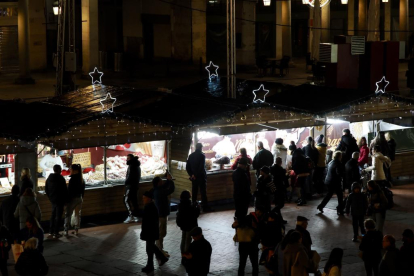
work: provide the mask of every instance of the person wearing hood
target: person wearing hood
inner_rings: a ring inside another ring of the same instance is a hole
[[[383,192],[379,186],[375,181],[371,180],[367,182],[367,184],[369,195],[369,205],[368,210],[370,215],[372,215],[372,219],[375,221],[376,225],[376,230],[383,232],[383,228],[385,220],[388,201]]]
[[[30,217],[34,217],[39,221],[41,221],[41,211],[38,203],[36,200],[36,196],[32,189],[31,188],[27,188],[25,192],[21,198],[19,203],[16,208],[14,215],[17,218],[19,218],[20,224],[20,229],[21,229],[25,228],[26,224],[26,220]]]
[[[324,143],[324,136],[325,135],[321,134],[316,138],[316,148],[318,151],[318,161],[317,161],[314,173],[314,180],[316,191],[319,195],[322,195],[324,191],[324,179],[323,179],[326,168],[326,160],[327,148],[327,144]]]
[[[20,181],[21,179],[20,191],[19,196],[21,197],[24,193],[27,188],[34,189],[34,186],[31,177],[31,172],[29,168],[23,168],[21,172],[21,176]]]
[[[287,161],[287,148],[283,145],[283,141],[284,142],[282,138],[278,138],[275,140],[275,144],[272,147],[272,152],[274,160],[274,165],[276,162],[276,160],[279,156],[282,160],[282,164],[281,166],[285,169],[286,169]]]
[[[14,217],[14,213],[19,203],[20,197],[19,199],[19,194],[20,190],[18,185],[14,185],[12,188],[11,195],[7,198],[1,203],[0,212],[0,221],[1,225],[5,225],[14,239],[17,235],[20,229],[19,222],[19,220]]]
[[[372,165],[362,171],[372,171],[371,180],[378,181],[382,181],[380,182],[386,181],[386,178],[384,170],[384,164],[386,168],[387,168],[391,166],[391,161],[388,157],[383,155],[381,147],[379,145],[375,145],[372,152],[373,152],[372,159]]]
[[[59,238],[59,228],[61,224],[61,221],[67,196],[67,189],[66,182],[64,178],[61,174],[62,168],[58,165],[54,165],[53,169],[54,173],[50,174],[46,181],[45,188],[45,192],[49,199],[52,205],[52,213],[50,221],[50,232],[49,236],[53,236],[55,238]]]
[[[165,182],[159,177],[155,177],[153,180],[153,189],[154,201],[159,213],[159,238],[156,243],[159,248],[164,254],[168,255],[168,252],[163,250],[163,245],[164,247],[163,240],[167,233],[167,227],[168,217],[170,214],[170,203],[169,196],[174,192],[175,188],[174,183],[172,179],[172,175],[167,171],[167,179]]]
[[[396,247],[395,242],[396,244],[396,239],[391,235],[385,235],[383,238],[382,245],[384,252],[384,253],[379,265],[379,276],[390,276],[399,275],[400,269],[399,261],[400,259],[399,255],[399,251]]]
[[[72,164],[71,169],[71,174],[68,186],[68,202],[66,207],[64,229],[64,235],[68,237],[68,231],[71,224],[71,218],[74,213],[74,226],[73,224],[75,230],[72,234],[78,235],[78,231],[80,227],[81,213],[81,209],[83,201],[85,189],[85,185],[82,174],[82,169],[80,164]]]
[[[139,208],[138,205],[138,192],[139,184],[141,177],[141,171],[139,157],[132,154],[127,154],[127,163],[128,167],[126,176],[125,185],[124,203],[128,212],[128,218],[123,222],[125,223],[138,222],[138,212]]]
[[[365,234],[364,223],[364,217],[366,213],[368,205],[367,199],[366,195],[361,193],[361,187],[359,183],[356,182],[352,184],[352,191],[348,197],[346,205],[346,213],[348,216],[351,210],[352,217],[353,231],[354,235],[352,241],[357,243],[358,231],[358,225],[360,228],[362,236]]]

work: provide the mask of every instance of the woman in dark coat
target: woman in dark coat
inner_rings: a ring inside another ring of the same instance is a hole
[[[325,184],[328,188],[328,192],[323,200],[316,208],[323,214],[323,209],[332,197],[334,193],[337,195],[338,202],[337,211],[338,215],[343,215],[343,194],[341,184],[343,173],[343,167],[341,163],[342,152],[336,151],[333,156],[333,160],[329,163],[328,168],[327,175],[325,180]]]
[[[36,238],[30,238],[25,244],[24,252],[20,256],[15,266],[15,269],[18,275],[25,276],[43,276],[48,274],[49,269],[43,256],[37,249],[38,241]]]
[[[26,189],[29,188],[33,189],[34,187],[33,183],[31,179],[31,173],[29,168],[23,168],[21,172],[21,183],[19,197],[23,195]]]
[[[160,267],[169,260],[160,250],[155,244],[155,241],[159,239],[159,219],[158,210],[153,200],[153,191],[146,191],[143,196],[144,207],[142,221],[141,232],[140,236],[141,240],[146,241],[146,250],[148,257],[147,265],[141,271],[147,273],[154,271],[154,262],[153,258],[155,253],[157,259],[160,260]]]

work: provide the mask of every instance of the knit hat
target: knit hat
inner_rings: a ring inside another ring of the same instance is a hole
[[[322,143],[324,136],[325,135],[321,134],[316,138],[317,145],[318,144]]]
[[[281,138],[277,138],[275,141],[276,144],[278,145],[282,145],[284,140]]]

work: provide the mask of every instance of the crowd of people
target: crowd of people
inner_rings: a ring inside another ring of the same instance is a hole
[[[259,265],[263,265],[270,275],[282,276],[313,275],[341,276],[343,249],[337,247],[333,249],[324,267],[320,267],[321,256],[313,249],[311,234],[308,230],[308,218],[298,215],[294,229],[286,230],[287,221],[283,219],[282,208],[296,197],[296,205],[303,206],[310,200],[323,199],[317,207],[321,214],[333,195],[337,196],[338,204],[336,208],[338,216],[351,215],[353,230],[352,242],[359,242],[359,256],[363,260],[367,275],[414,275],[411,262],[414,258],[414,235],[412,230],[406,229],[402,235],[403,247],[396,249],[396,237],[382,234],[387,210],[392,207],[392,192],[388,189],[392,184],[390,167],[395,157],[396,142],[389,136],[380,132],[369,147],[363,136],[358,144],[348,129],[344,129],[340,143],[334,152],[329,151],[323,135],[306,138],[307,145],[300,149],[293,141],[287,149],[279,137],[271,151],[265,149],[262,142],[257,143],[257,153],[252,160],[243,147],[233,166],[234,201],[235,213],[231,227],[235,229],[234,242],[238,244],[239,256],[238,275],[244,275],[248,257],[252,265],[254,275],[259,275]],[[22,169],[20,185],[13,186],[11,197],[4,200],[0,208],[0,233],[2,256],[0,263],[1,275],[8,275],[7,261],[12,244],[21,244],[25,249],[16,262],[15,269],[19,275],[47,275],[48,267],[43,256],[44,242],[44,232],[40,224],[42,214],[34,192],[34,187],[29,169]],[[130,153],[127,157],[128,170],[126,175],[124,201],[129,216],[123,223],[142,222],[140,238],[146,243],[147,263],[141,272],[150,273],[154,270],[154,254],[159,266],[163,266],[169,259],[170,255],[164,248],[164,239],[167,234],[168,218],[171,212],[169,196],[176,190],[171,174],[167,171],[165,178],[155,177],[152,181],[152,189],[143,193],[143,209],[139,209],[138,190],[141,177],[140,160]],[[188,157],[186,169],[192,184],[192,191],[182,191],[175,222],[182,232],[180,250],[182,264],[189,275],[208,275],[213,246],[204,238],[203,231],[198,225],[199,212],[213,212],[207,200],[206,183],[205,156],[202,150],[202,144],[196,144],[196,150]],[[61,173],[61,167],[57,164],[46,181],[45,192],[53,206],[48,238],[61,238],[59,231],[63,223],[63,235],[68,236],[70,226],[74,228],[73,234],[77,235],[80,227],[80,217],[85,188],[80,165],[74,164],[71,168],[71,176],[68,185]],[[255,177],[250,177],[250,166],[255,170]],[[201,205],[196,198],[200,190]],[[254,211],[248,212],[253,203]],[[369,155],[373,161],[369,166]],[[255,188],[252,194],[252,183]]]

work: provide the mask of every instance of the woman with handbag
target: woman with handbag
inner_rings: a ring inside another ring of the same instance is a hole
[[[323,276],[341,276],[342,261],[343,255],[343,249],[339,248],[334,248],[331,252],[328,260],[325,266]]]
[[[314,269],[313,263],[306,252],[305,248],[302,244],[302,235],[296,231],[291,233],[289,239],[289,243],[285,249],[283,253],[283,271],[284,271],[283,275],[290,276],[309,276],[308,270]]]
[[[72,164],[71,169],[71,174],[68,186],[68,201],[65,212],[64,236],[68,236],[69,228],[71,224],[73,225],[75,230],[72,234],[78,235],[78,231],[80,227],[80,222],[81,210],[85,189],[85,185],[82,174],[82,169],[80,164]],[[73,224],[71,219],[73,213]]]

